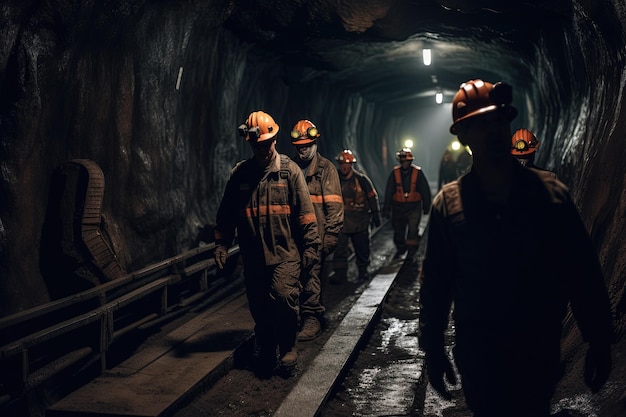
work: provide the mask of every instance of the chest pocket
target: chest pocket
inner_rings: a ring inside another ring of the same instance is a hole
[[[317,172],[317,173],[311,176],[306,177],[308,189],[310,194],[316,196],[321,196],[322,194],[322,181],[321,172]]]
[[[365,194],[363,190],[357,177],[353,176],[353,181],[350,181],[342,186],[342,189],[344,197],[344,210],[360,211],[365,209]]]
[[[287,162],[281,155],[281,169],[276,174],[275,180],[270,182],[270,194],[268,204],[270,208],[268,214],[273,215],[289,215],[291,212],[291,202],[289,199],[289,171],[287,167]]]

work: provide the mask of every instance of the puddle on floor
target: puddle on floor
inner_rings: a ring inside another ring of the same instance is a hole
[[[406,415],[413,405],[417,385],[421,376],[421,360],[417,343],[416,333],[418,324],[416,320],[405,321],[394,318],[382,319],[379,326],[381,343],[375,350],[370,352],[364,351],[359,359],[364,369],[359,370],[358,381],[355,387],[350,388],[350,396],[356,408],[356,415],[363,416]],[[373,366],[367,367],[370,360]],[[362,357],[369,354],[368,358]]]

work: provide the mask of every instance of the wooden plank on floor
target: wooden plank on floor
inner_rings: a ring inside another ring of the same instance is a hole
[[[219,310],[206,312],[168,335],[157,344],[147,347],[116,367],[78,389],[49,408],[46,412],[46,417],[89,416],[107,417],[118,416],[155,417],[164,415],[173,409],[176,404],[194,393],[210,380],[215,380],[232,367],[232,358],[237,347],[249,340],[253,332],[254,324],[249,312],[245,294],[236,298]]]

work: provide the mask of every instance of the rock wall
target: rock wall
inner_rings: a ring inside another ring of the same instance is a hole
[[[331,3],[320,3],[307,15],[297,2],[261,1],[246,15],[248,3],[222,0],[173,2],[153,1],[9,1],[0,4],[0,317],[49,301],[51,297],[40,267],[42,229],[46,219],[54,171],[71,159],[91,159],[101,167],[106,183],[102,210],[113,245],[128,272],[178,253],[196,244],[203,227],[213,221],[230,169],[235,162],[250,155],[247,144],[237,136],[236,129],[251,111],[262,109],[273,115],[284,133],[300,118],[311,118],[321,130],[320,151],[332,159],[341,149],[359,144],[366,150],[358,157],[381,191],[395,153],[385,141],[402,130],[401,116],[394,109],[372,100],[372,96],[323,76],[334,68],[305,65],[310,56],[291,52],[284,55],[260,45],[280,35],[272,24],[299,34],[298,42],[321,30],[384,33],[395,39],[407,36],[416,20],[407,18],[406,7],[381,5],[358,17],[359,7],[346,6],[333,15]],[[622,140],[626,130],[624,5],[619,1],[580,1],[566,8],[551,30],[530,34],[532,41],[525,49],[508,51],[508,60],[519,54],[519,69],[508,68],[501,71],[515,86],[522,112],[516,123],[535,130],[542,141],[538,163],[554,170],[569,185],[600,254],[619,324],[619,346],[623,348],[626,266],[625,226],[626,198],[626,148]],[[573,376],[582,356],[579,337],[572,333],[566,351]],[[279,138],[278,150],[289,155],[293,152],[286,133]],[[55,273],[59,280],[74,279],[72,271],[60,265]],[[468,1],[439,1],[447,9],[468,6]],[[499,2],[484,1],[465,12],[492,7]],[[261,28],[252,35],[240,30],[243,25]],[[442,33],[454,34],[450,27],[441,26]],[[402,24],[393,25],[390,16],[396,16]],[[454,24],[467,20],[459,13]],[[480,37],[490,38],[491,32],[481,32]],[[293,66],[295,58],[304,64]]]

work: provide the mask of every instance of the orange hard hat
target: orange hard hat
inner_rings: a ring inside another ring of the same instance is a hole
[[[415,159],[414,158],[411,149],[406,147],[399,150],[396,154],[396,156],[399,161],[403,160],[407,160],[411,161]]]
[[[511,105],[512,99],[512,87],[508,84],[501,82],[494,84],[478,79],[462,83],[454,98],[452,109],[453,123],[450,128],[450,133],[457,134],[457,124],[467,119],[500,110],[505,112],[509,120],[513,120],[517,115],[517,110]]]
[[[530,130],[526,129],[518,129],[512,136],[511,154],[517,156],[528,155],[534,153],[537,149],[540,144],[536,137]]]
[[[270,115],[262,111],[256,111],[251,113],[250,114],[245,123],[241,124],[238,129],[240,135],[245,137],[248,142],[251,138],[254,142],[258,142],[268,140],[274,137],[279,132],[279,126]]]
[[[344,150],[340,152],[336,159],[339,163],[356,163],[356,159],[352,151],[348,149],[344,149]]]
[[[291,143],[294,145],[304,145],[314,143],[320,135],[320,133],[316,126],[309,120],[304,119],[297,122],[294,126],[290,133],[291,139]]]

